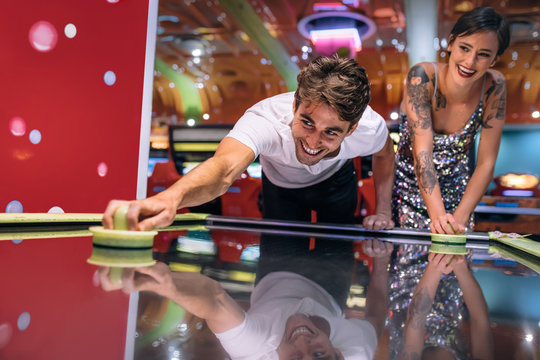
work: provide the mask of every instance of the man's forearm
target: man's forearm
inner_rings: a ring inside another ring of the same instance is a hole
[[[229,296],[218,282],[203,275],[194,273],[180,272],[173,272],[171,275],[173,286],[168,293],[163,294],[170,298],[187,311],[197,316],[206,320],[208,325],[212,331],[217,332],[225,331],[236,326],[240,325],[244,318],[244,312],[235,301]]]
[[[388,137],[386,143],[381,151],[373,156],[372,162],[373,178],[375,186],[376,198],[376,213],[380,213],[390,215],[391,213],[391,198],[394,175],[394,169],[395,153],[394,153],[392,140]]]
[[[212,158],[211,158],[202,163],[179,180],[169,188],[163,192],[163,194],[174,198],[178,208],[183,208],[191,206],[196,206],[210,201],[223,194],[234,180],[229,176],[223,167]]]
[[[380,258],[373,258],[373,266],[366,298],[366,318],[374,327],[378,337],[381,335],[384,328],[384,325],[388,311],[388,269],[389,257],[382,257]]]

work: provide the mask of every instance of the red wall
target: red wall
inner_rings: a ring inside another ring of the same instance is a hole
[[[111,3],[106,0],[86,1],[59,0],[45,1],[40,0],[18,1],[12,0],[0,3],[0,125],[0,212],[6,212],[14,200],[22,204],[22,212],[47,212],[54,207],[59,207],[65,212],[102,212],[110,198],[136,198],[147,30],[149,1],[120,1]],[[129,298],[121,293],[106,293],[92,283],[95,267],[86,263],[92,248],[91,237],[61,239],[25,240],[17,244],[11,241],[0,241],[0,359],[121,359],[124,355],[128,302]],[[19,330],[17,322],[23,313],[30,313],[30,322],[26,330]],[[107,71],[113,71],[117,80],[108,86],[103,79]],[[33,33],[32,29],[39,21],[46,21],[50,28]],[[66,24],[73,24],[77,30],[73,39],[65,35]],[[32,135],[37,129],[42,136],[38,143]]]

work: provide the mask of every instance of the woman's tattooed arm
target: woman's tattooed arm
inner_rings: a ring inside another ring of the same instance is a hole
[[[434,167],[432,156],[429,152],[425,151],[421,151],[416,157],[416,161],[415,168],[417,177],[419,182],[419,186],[427,193],[431,195],[436,185],[438,180],[436,171]]]
[[[487,89],[485,98],[486,100],[486,113],[483,120],[482,125],[485,128],[493,128],[489,123],[494,117],[496,120],[505,121],[506,103],[506,88],[505,81],[504,77],[500,74],[493,74],[494,79],[492,81],[491,86]]]
[[[411,124],[411,130],[414,130],[418,128],[423,129],[429,129],[431,126],[431,106],[428,85],[430,80],[422,65],[416,65],[409,71],[407,79],[407,94],[409,98],[408,102],[411,106],[417,119],[413,121],[409,120]]]

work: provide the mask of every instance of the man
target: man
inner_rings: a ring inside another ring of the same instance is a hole
[[[353,223],[357,200],[357,185],[352,159],[358,156],[373,155],[373,169],[377,201],[376,214],[365,218],[363,223],[366,228],[374,229],[391,228],[395,225],[391,219],[390,200],[393,176],[394,156],[392,144],[383,118],[367,106],[370,99],[370,86],[364,69],[351,59],[318,57],[299,72],[297,91],[274,96],[255,104],[242,116],[227,137],[223,139],[213,157],[202,163],[166,190],[147,199],[129,202],[128,223],[130,229],[145,230],[169,225],[173,220],[177,209],[199,205],[222,195],[253,161],[258,155],[263,169],[263,216],[267,218],[310,221],[312,209],[317,212],[317,222]],[[112,200],[104,213],[103,223],[106,228],[112,228],[112,216],[117,207],[127,202]]]
[[[294,261],[301,261],[311,269],[318,268],[317,274],[325,273],[325,281],[314,279],[308,274],[295,273],[279,266],[257,283],[251,295],[249,310],[244,311],[218,282],[202,274],[185,272],[171,272],[167,265],[159,262],[152,267],[128,268],[124,270],[121,284],[111,282],[109,278],[109,268],[99,267],[98,274],[102,288],[108,291],[120,289],[127,293],[135,291],[151,291],[170,299],[192,314],[205,320],[208,327],[217,337],[232,360],[267,360],[316,359],[321,360],[372,359],[377,345],[377,341],[383,330],[388,308],[388,265],[393,244],[372,239],[362,241],[363,252],[374,259],[366,299],[365,315],[363,319],[345,317],[343,312],[344,302],[334,296],[342,292],[335,291],[332,280],[341,278],[343,286],[347,285],[346,299],[352,278],[353,262],[345,261],[347,256],[338,249],[336,255],[310,259],[299,256]],[[352,250],[349,246],[349,252],[352,259]],[[287,266],[288,262],[281,264]]]

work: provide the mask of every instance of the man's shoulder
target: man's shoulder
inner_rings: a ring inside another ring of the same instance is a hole
[[[360,130],[364,127],[372,127],[377,128],[383,124],[386,124],[384,118],[378,113],[374,110],[368,105],[364,111],[358,123]]]
[[[260,101],[251,107],[250,110],[260,108],[269,108],[282,109],[282,111],[292,112],[292,104],[294,100],[294,92],[287,92],[268,97]]]
[[[269,97],[258,102],[247,110],[243,117],[250,118],[255,117],[259,119],[264,119],[273,124],[281,123],[285,124],[289,122],[293,115],[292,106],[294,99],[294,92],[288,92]]]

